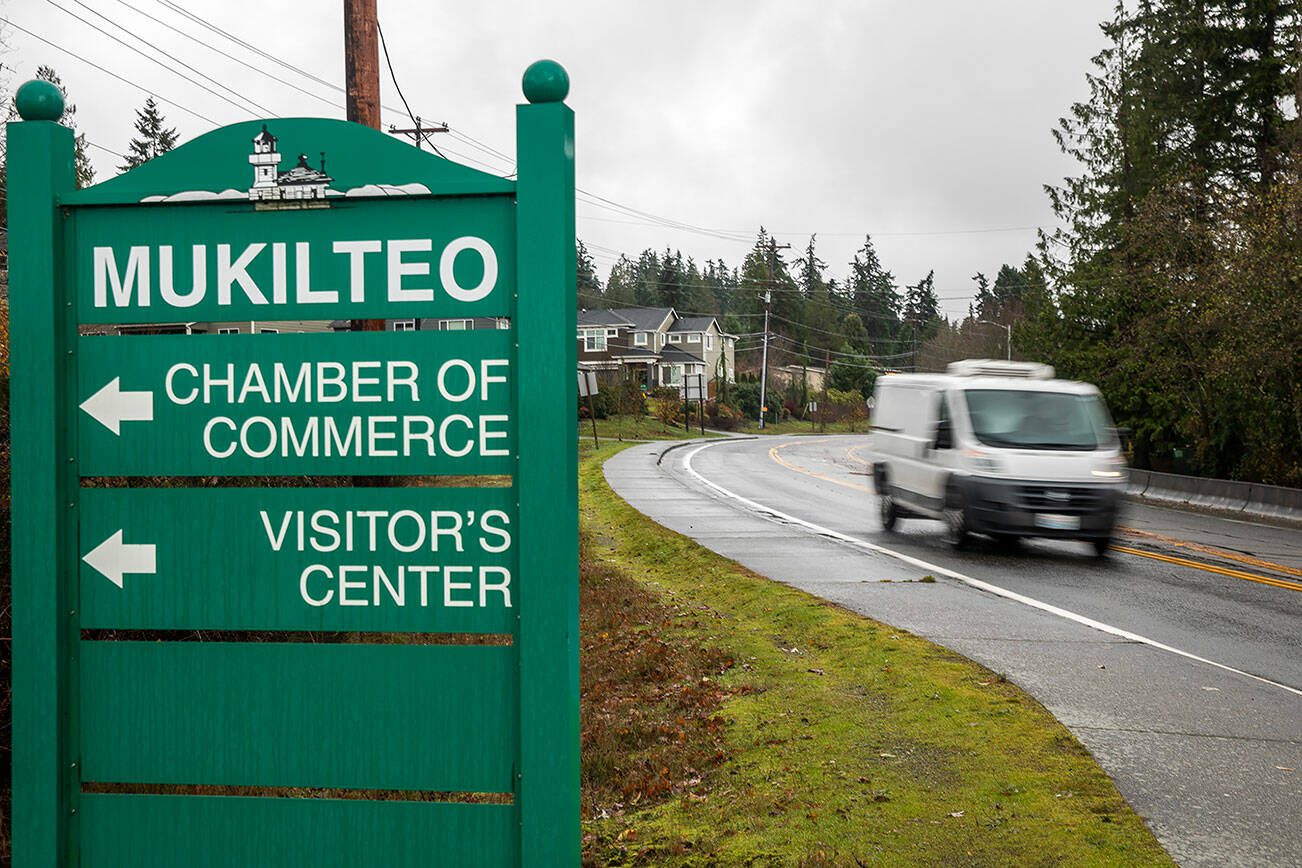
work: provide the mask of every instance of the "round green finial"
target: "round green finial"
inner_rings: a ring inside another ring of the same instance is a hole
[[[525,71],[522,82],[524,95],[530,103],[562,102],[569,92],[569,75],[560,64],[551,60],[540,60],[531,64]]]
[[[28,121],[58,121],[62,116],[65,105],[63,96],[59,88],[49,82],[37,78],[26,82],[18,90],[15,97],[17,111],[22,119]]]

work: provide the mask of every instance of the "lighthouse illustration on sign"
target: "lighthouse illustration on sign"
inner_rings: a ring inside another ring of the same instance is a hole
[[[254,170],[254,182],[248,191],[248,198],[255,202],[292,201],[304,206],[326,207],[325,197],[332,178],[325,173],[325,153],[321,154],[320,170],[308,165],[306,154],[299,154],[297,165],[287,171],[279,171],[281,156],[277,151],[277,137],[270,133],[264,123],[260,132],[252,140],[253,152],[248,159]]]

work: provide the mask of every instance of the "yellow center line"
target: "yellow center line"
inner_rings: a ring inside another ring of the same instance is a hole
[[[781,450],[796,444],[793,442],[788,442],[774,447],[769,450],[769,457],[778,464],[790,470],[838,485],[864,492],[872,492],[868,486],[843,480],[813,471],[790,461],[779,454]]]
[[[1172,538],[1153,532],[1127,527],[1119,527],[1118,530],[1137,537],[1153,539],[1172,546],[1191,549],[1199,552],[1261,568],[1273,572],[1279,572],[1302,578],[1302,570],[1254,557],[1200,544]]]
[[[872,462],[858,454],[859,450],[865,448],[864,446],[855,446],[848,449],[846,453],[847,457],[854,461],[858,461],[866,466],[870,466]]]
[[[1113,546],[1112,550],[1116,551],[1204,571],[1293,591],[1302,591],[1302,583],[1298,583],[1250,573],[1187,559],[1121,546]]]

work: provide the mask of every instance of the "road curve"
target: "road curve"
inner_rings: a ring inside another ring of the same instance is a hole
[[[892,534],[882,531],[867,469],[867,437],[853,436],[743,439],[634,447],[607,461],[606,475],[614,490],[650,517],[757,571],[948,647],[1010,678],[1039,699],[1089,748],[1176,859],[1187,865],[1302,865],[1302,570],[1302,531],[1149,506],[1129,505],[1114,552],[1098,561],[1083,543],[1034,540],[1011,549],[982,541],[960,552],[944,545],[937,521],[904,519]]]

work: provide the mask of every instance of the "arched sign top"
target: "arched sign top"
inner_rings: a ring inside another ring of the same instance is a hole
[[[319,200],[323,204],[355,198],[407,197],[414,195],[472,195],[513,193],[515,182],[452,162],[373,129],[349,122],[322,118],[275,118],[238,123],[213,130],[132,170],[96,185],[64,195],[62,204],[84,205],[227,200],[266,204],[281,201]]]

